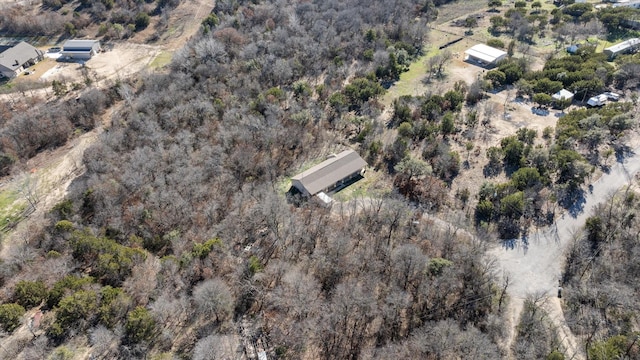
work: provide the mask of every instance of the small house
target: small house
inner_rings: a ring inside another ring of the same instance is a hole
[[[474,62],[483,66],[490,67],[496,66],[500,61],[506,58],[508,54],[504,51],[484,44],[477,44],[465,51],[464,61]]]
[[[97,40],[77,40],[75,39],[66,41],[63,45],[61,56],[65,58],[83,60],[88,60],[90,59],[101,50],[100,42]]]
[[[24,71],[30,66],[34,65],[43,59],[44,55],[43,51],[37,49],[31,45],[25,42],[21,42],[13,46],[3,46],[0,53],[0,73],[1,77],[14,78]]]
[[[361,176],[367,163],[353,150],[347,150],[338,154],[307,170],[292,177],[292,186],[305,196],[313,196],[322,192],[326,193],[341,187],[349,183],[349,181]],[[327,201],[322,196],[320,200]]]

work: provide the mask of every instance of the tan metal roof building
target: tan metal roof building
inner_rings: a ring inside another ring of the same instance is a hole
[[[292,177],[292,185],[306,196],[312,196],[323,191],[329,191],[338,187],[347,181],[361,174],[364,168],[368,164],[353,150],[346,150],[307,170]]]

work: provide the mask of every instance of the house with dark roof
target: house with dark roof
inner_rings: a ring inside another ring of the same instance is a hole
[[[3,77],[14,78],[24,71],[30,66],[34,65],[44,58],[44,52],[36,48],[25,42],[21,42],[13,46],[4,46],[0,47],[0,73]]]
[[[292,186],[305,196],[313,196],[323,192],[329,192],[346,184],[355,178],[361,176],[367,164],[354,150],[347,150],[333,156],[319,164],[307,170],[292,177]]]
[[[62,49],[61,56],[63,58],[83,60],[88,60],[90,59],[101,50],[101,46],[99,40],[81,40],[73,39],[65,42]]]

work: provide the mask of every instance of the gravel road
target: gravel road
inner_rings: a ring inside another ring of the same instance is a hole
[[[630,156],[612,166],[611,170],[594,183],[591,192],[585,193],[584,202],[575,205],[574,211],[569,211],[560,218],[550,227],[542,229],[532,235],[527,239],[520,239],[505,242],[503,245],[492,250],[491,254],[497,258],[500,269],[511,278],[508,293],[514,298],[512,311],[518,312],[523,299],[532,294],[549,296],[552,302],[558,302],[553,306],[555,310],[552,318],[565,336],[571,337],[571,334],[566,334],[567,327],[561,312],[557,295],[558,283],[564,263],[566,249],[587,218],[591,216],[595,205],[607,200],[609,196],[629,184],[633,177],[640,169],[640,146],[634,150]],[[569,357],[581,358],[580,351],[576,347],[577,342],[570,337],[568,346]]]

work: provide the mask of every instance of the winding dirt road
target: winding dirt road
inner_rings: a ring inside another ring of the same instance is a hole
[[[592,191],[585,194],[584,201],[580,204],[576,204],[576,211],[566,213],[550,227],[538,231],[528,238],[506,243],[492,250],[491,254],[497,258],[500,268],[510,279],[508,292],[512,299],[510,304],[513,324],[515,328],[524,299],[529,295],[546,295],[549,299],[545,307],[551,319],[558,328],[568,359],[584,359],[584,353],[577,340],[566,324],[557,294],[558,285],[564,263],[566,249],[587,218],[592,215],[594,206],[608,199],[608,197],[631,182],[634,176],[640,169],[640,146],[633,151],[632,155],[612,167],[610,172],[604,175],[597,181],[593,185]]]

